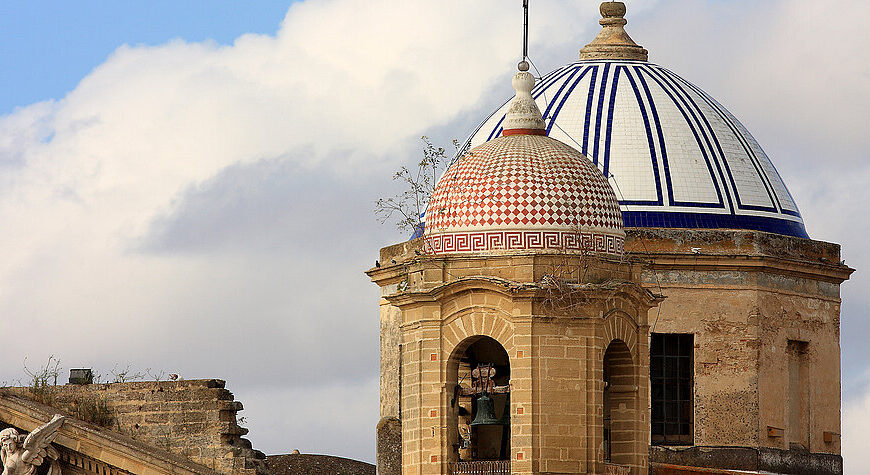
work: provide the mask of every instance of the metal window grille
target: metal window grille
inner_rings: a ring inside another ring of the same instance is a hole
[[[472,461],[454,462],[450,464],[450,471],[451,475],[511,475],[511,464],[510,460],[484,460],[482,461]]]
[[[657,445],[693,445],[693,334],[665,334],[655,333],[651,335],[650,358],[651,400],[651,443]]]

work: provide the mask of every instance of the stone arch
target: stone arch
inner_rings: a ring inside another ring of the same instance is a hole
[[[510,316],[505,309],[513,309],[513,299],[499,292],[484,288],[473,288],[453,294],[442,303],[442,350],[444,355],[450,355],[461,342],[470,337],[477,336],[487,336],[499,342],[510,354],[513,347],[513,328]]]
[[[441,354],[446,356],[442,361],[447,428],[447,462],[459,461],[460,452],[456,445],[461,441],[458,424],[460,416],[458,404],[456,403],[459,367],[459,357],[468,350],[471,345],[483,338],[489,338],[503,349],[508,367],[512,364],[509,355],[514,354],[513,329],[510,312],[514,311],[514,302],[510,295],[506,294],[503,286],[498,286],[488,281],[470,281],[453,284],[444,289],[441,295]],[[496,409],[502,412],[506,402],[502,396],[498,402]],[[507,436],[509,442],[509,430]]]
[[[633,359],[636,363],[640,361],[638,336],[639,327],[632,317],[620,309],[614,309],[604,315],[605,323],[603,327],[603,336],[604,347],[607,348],[613,341],[618,340],[625,344]]]
[[[505,421],[504,425],[497,425],[472,427],[470,423],[475,419],[484,402],[482,398],[464,393],[463,388],[472,388],[471,370],[482,364],[492,364],[496,371],[493,381],[494,385],[504,387],[510,383],[510,359],[508,351],[499,341],[489,336],[480,334],[467,337],[454,346],[446,361],[447,405],[446,409],[448,456],[448,462],[480,460],[504,460],[510,457],[510,405],[509,394],[489,392],[487,396],[495,417]]]

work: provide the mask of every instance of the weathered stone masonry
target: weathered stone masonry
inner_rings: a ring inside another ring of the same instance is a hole
[[[651,461],[734,469],[771,471],[781,473],[842,473],[840,446],[839,285],[854,271],[840,262],[840,245],[761,232],[721,230],[629,229],[626,250],[644,263],[644,285],[668,297],[648,315],[652,332],[694,334],[694,444],[686,447],[651,447]]]
[[[248,430],[238,425],[237,412],[243,409],[242,403],[234,400],[233,394],[225,388],[224,380],[204,380],[144,382],[57,386],[50,388],[51,405],[75,415],[78,406],[99,401],[107,407],[114,419],[109,429],[183,457],[221,473],[248,474],[263,473],[263,454],[252,449],[250,441],[243,438]],[[28,388],[14,388],[9,390],[24,396],[29,396]]]

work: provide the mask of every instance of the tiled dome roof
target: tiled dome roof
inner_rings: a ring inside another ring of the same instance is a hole
[[[502,250],[558,250],[571,251],[590,250],[617,255],[622,254],[624,245],[623,223],[616,196],[605,178],[593,164],[576,150],[556,140],[541,135],[520,134],[500,137],[475,148],[456,161],[441,178],[431,199],[425,217],[425,231],[426,248],[432,253],[476,252]]]
[[[646,61],[647,52],[632,41],[622,28],[624,8],[617,12],[604,11],[600,35],[581,51],[581,60],[547,73],[531,92],[543,115],[548,135],[575,148],[588,158],[607,176],[616,191],[627,227],[704,228],[753,229],[807,238],[799,211],[784,183],[768,157],[747,129],[722,105],[699,88],[667,69]],[[476,147],[501,135],[507,104],[490,116],[469,138],[469,147]]]

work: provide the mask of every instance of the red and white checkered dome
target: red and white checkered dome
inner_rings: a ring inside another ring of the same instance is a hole
[[[577,150],[557,140],[539,134],[516,134],[499,137],[476,147],[452,164],[438,182],[425,215],[425,249],[432,254],[498,251],[557,251],[580,252],[591,251],[615,255],[623,255],[625,234],[619,203],[611,186],[597,167]]]

